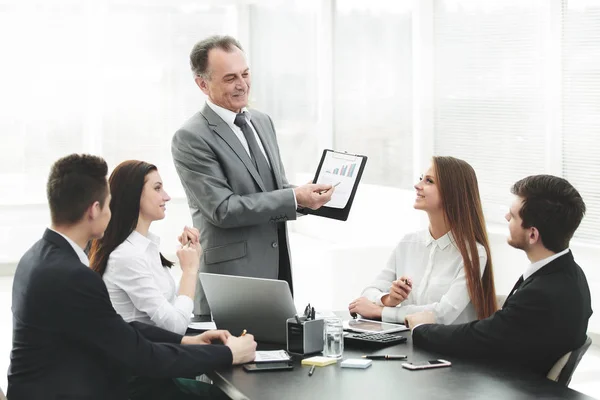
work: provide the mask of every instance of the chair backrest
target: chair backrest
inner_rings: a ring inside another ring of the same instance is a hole
[[[558,360],[549,372],[547,378],[557,382],[565,386],[568,386],[575,370],[582,358],[590,346],[592,342],[591,338],[588,336],[581,347],[566,354]]]

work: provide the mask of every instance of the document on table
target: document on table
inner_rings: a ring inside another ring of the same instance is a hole
[[[256,351],[256,357],[254,361],[255,363],[268,362],[276,362],[287,361],[291,360],[290,355],[284,350],[274,350],[272,351]]]
[[[212,321],[208,321],[210,322],[190,322],[188,326],[188,328],[189,328],[197,330],[215,330],[217,329],[216,324]]]

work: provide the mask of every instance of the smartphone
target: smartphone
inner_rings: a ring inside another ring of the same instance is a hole
[[[243,367],[247,372],[259,372],[263,371],[286,370],[293,370],[293,363],[285,362],[268,362],[266,363],[258,363],[244,364]]]
[[[431,360],[423,362],[415,363],[403,363],[402,366],[403,368],[411,370],[419,370],[436,368],[449,367],[451,366],[451,362],[441,359]]]

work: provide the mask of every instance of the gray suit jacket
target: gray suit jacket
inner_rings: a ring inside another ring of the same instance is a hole
[[[277,223],[296,219],[296,208],[293,188],[286,179],[273,124],[268,115],[249,109],[252,123],[262,142],[276,180],[277,191],[267,192],[259,174],[243,145],[231,129],[206,103],[201,111],[192,116],[174,135],[171,149],[176,169],[185,190],[194,225],[200,232],[200,241],[203,251],[200,267],[200,272],[206,272],[274,279],[278,279],[279,257]],[[194,314],[210,314],[202,286],[197,284]]]

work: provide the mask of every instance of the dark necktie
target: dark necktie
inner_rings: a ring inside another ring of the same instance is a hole
[[[505,301],[506,304],[506,300],[512,296],[522,285],[524,281],[524,280],[523,276],[521,276],[514,286],[513,288],[507,297]]]
[[[247,141],[251,158],[264,184],[267,191],[274,191],[277,187],[273,172],[269,166],[265,157],[259,147],[254,133],[252,129],[249,125],[243,113],[238,113],[233,123],[241,129]],[[287,240],[285,228],[285,223],[278,223],[277,228],[279,255],[279,264],[278,279],[287,281],[293,297],[293,290],[291,269],[287,244]]]
[[[248,125],[247,121],[243,113],[237,113],[234,124],[239,127],[242,131],[248,144],[251,158],[268,192],[276,189],[276,184],[274,180],[273,174],[269,166],[265,157],[260,149],[252,128]]]

